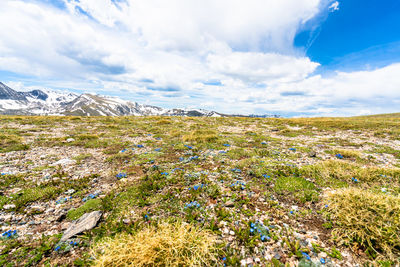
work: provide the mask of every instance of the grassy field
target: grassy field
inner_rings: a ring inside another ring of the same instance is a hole
[[[400,265],[400,114],[381,115],[347,118],[319,118],[279,119],[244,118],[120,117],[58,117],[0,116],[0,222],[2,228],[0,266],[262,266],[352,266],[357,264],[389,266]],[[65,242],[60,242],[61,236],[71,223],[86,213],[99,210],[104,214],[96,227]]]

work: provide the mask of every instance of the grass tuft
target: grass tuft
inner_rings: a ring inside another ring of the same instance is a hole
[[[364,249],[369,256],[373,258],[394,260],[399,259],[400,253],[400,197],[381,193],[376,193],[356,188],[347,188],[331,192],[327,194],[327,199],[329,206],[330,219],[334,222],[335,226],[333,233],[335,239],[342,243],[353,246],[357,243],[359,247]]]
[[[106,238],[92,248],[92,253],[95,259],[94,266],[208,266],[215,265],[216,261],[216,239],[210,232],[196,228],[192,225],[180,223],[161,223],[157,227],[153,226],[147,227],[133,235],[123,234],[119,235],[114,238]]]

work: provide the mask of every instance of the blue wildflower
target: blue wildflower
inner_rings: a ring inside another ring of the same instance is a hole
[[[161,148],[160,148],[153,149],[157,152],[160,152],[161,150]]]
[[[61,246],[57,246],[55,249],[55,251],[59,251],[61,248]]]
[[[358,183],[360,181],[356,178],[352,177],[352,181],[355,183]]]
[[[13,239],[18,237],[17,230],[9,230],[7,231],[3,233],[2,232],[1,238],[4,239]]]
[[[190,162],[192,160],[196,160],[200,158],[197,156],[193,156],[189,158]]]
[[[223,146],[228,147],[232,146],[229,144],[223,144]]]
[[[325,264],[326,262],[324,258],[320,258],[320,260],[321,264]]]
[[[344,158],[342,154],[336,154],[335,156],[339,159],[343,159]]]
[[[308,260],[311,260],[311,258],[307,253],[303,252],[302,251],[302,255]]]
[[[190,208],[199,208],[200,206],[200,205],[197,201],[193,201],[189,203],[186,203],[184,207],[185,209]]]
[[[296,148],[289,148],[289,150],[295,152],[296,150]]]
[[[140,144],[135,147],[139,148],[144,148],[144,146]]]
[[[127,176],[127,174],[125,173],[118,173],[116,176],[116,178],[120,179],[128,177]]]
[[[193,147],[188,145],[184,145],[185,147],[189,149],[193,149]]]

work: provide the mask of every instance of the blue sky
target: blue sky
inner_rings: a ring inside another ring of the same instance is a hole
[[[17,90],[48,89],[104,94],[162,107],[201,108],[228,113],[280,114],[284,116],[343,116],[395,112],[399,112],[400,100],[400,1],[354,0],[246,0],[168,0],[2,0],[0,7],[0,80]]]
[[[381,67],[390,63],[400,61],[400,2],[393,0],[384,1],[374,0],[352,0],[348,1],[341,1],[337,12],[332,12],[321,22],[314,23],[309,29],[305,29],[297,34],[295,40],[295,45],[301,48],[304,47],[308,48],[306,54],[314,61],[321,63],[323,68],[332,69],[358,70],[363,69],[368,65],[371,67]],[[310,40],[314,40],[311,46],[307,47]]]

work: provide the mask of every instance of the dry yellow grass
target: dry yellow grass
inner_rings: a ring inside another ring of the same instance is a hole
[[[188,134],[182,136],[182,140],[185,142],[194,142],[198,143],[209,142],[215,142],[218,138],[217,132],[216,132],[212,130],[197,130],[193,131]]]
[[[400,178],[400,168],[381,168],[373,166],[365,167],[359,164],[353,163],[348,162],[340,160],[329,160],[327,161],[321,162],[315,165],[306,166],[302,168],[302,173],[304,176],[311,177],[315,179],[320,183],[333,183],[336,179],[340,181],[345,181],[350,182],[352,177],[356,178],[362,182],[366,182],[372,184],[383,184],[389,181],[393,184],[398,182]],[[389,179],[381,175],[385,175],[392,178],[392,180],[387,180]]]
[[[94,266],[192,266],[208,266],[216,264],[216,256],[218,251],[216,247],[216,238],[209,232],[184,223],[161,223],[157,227],[153,226],[147,227],[140,231],[134,235],[121,234],[113,238],[107,238],[95,245],[92,249],[92,254],[95,259]]]
[[[400,254],[400,197],[382,193],[376,193],[356,188],[347,188],[338,190],[328,193],[326,197],[328,202],[331,219],[336,226],[332,233],[335,238],[339,243],[343,243],[354,246],[355,245],[365,249],[368,254],[377,259],[388,259],[398,261]]]
[[[336,154],[340,154],[345,158],[352,158],[356,159],[361,157],[361,152],[355,150],[343,149],[335,149],[334,152]]]

